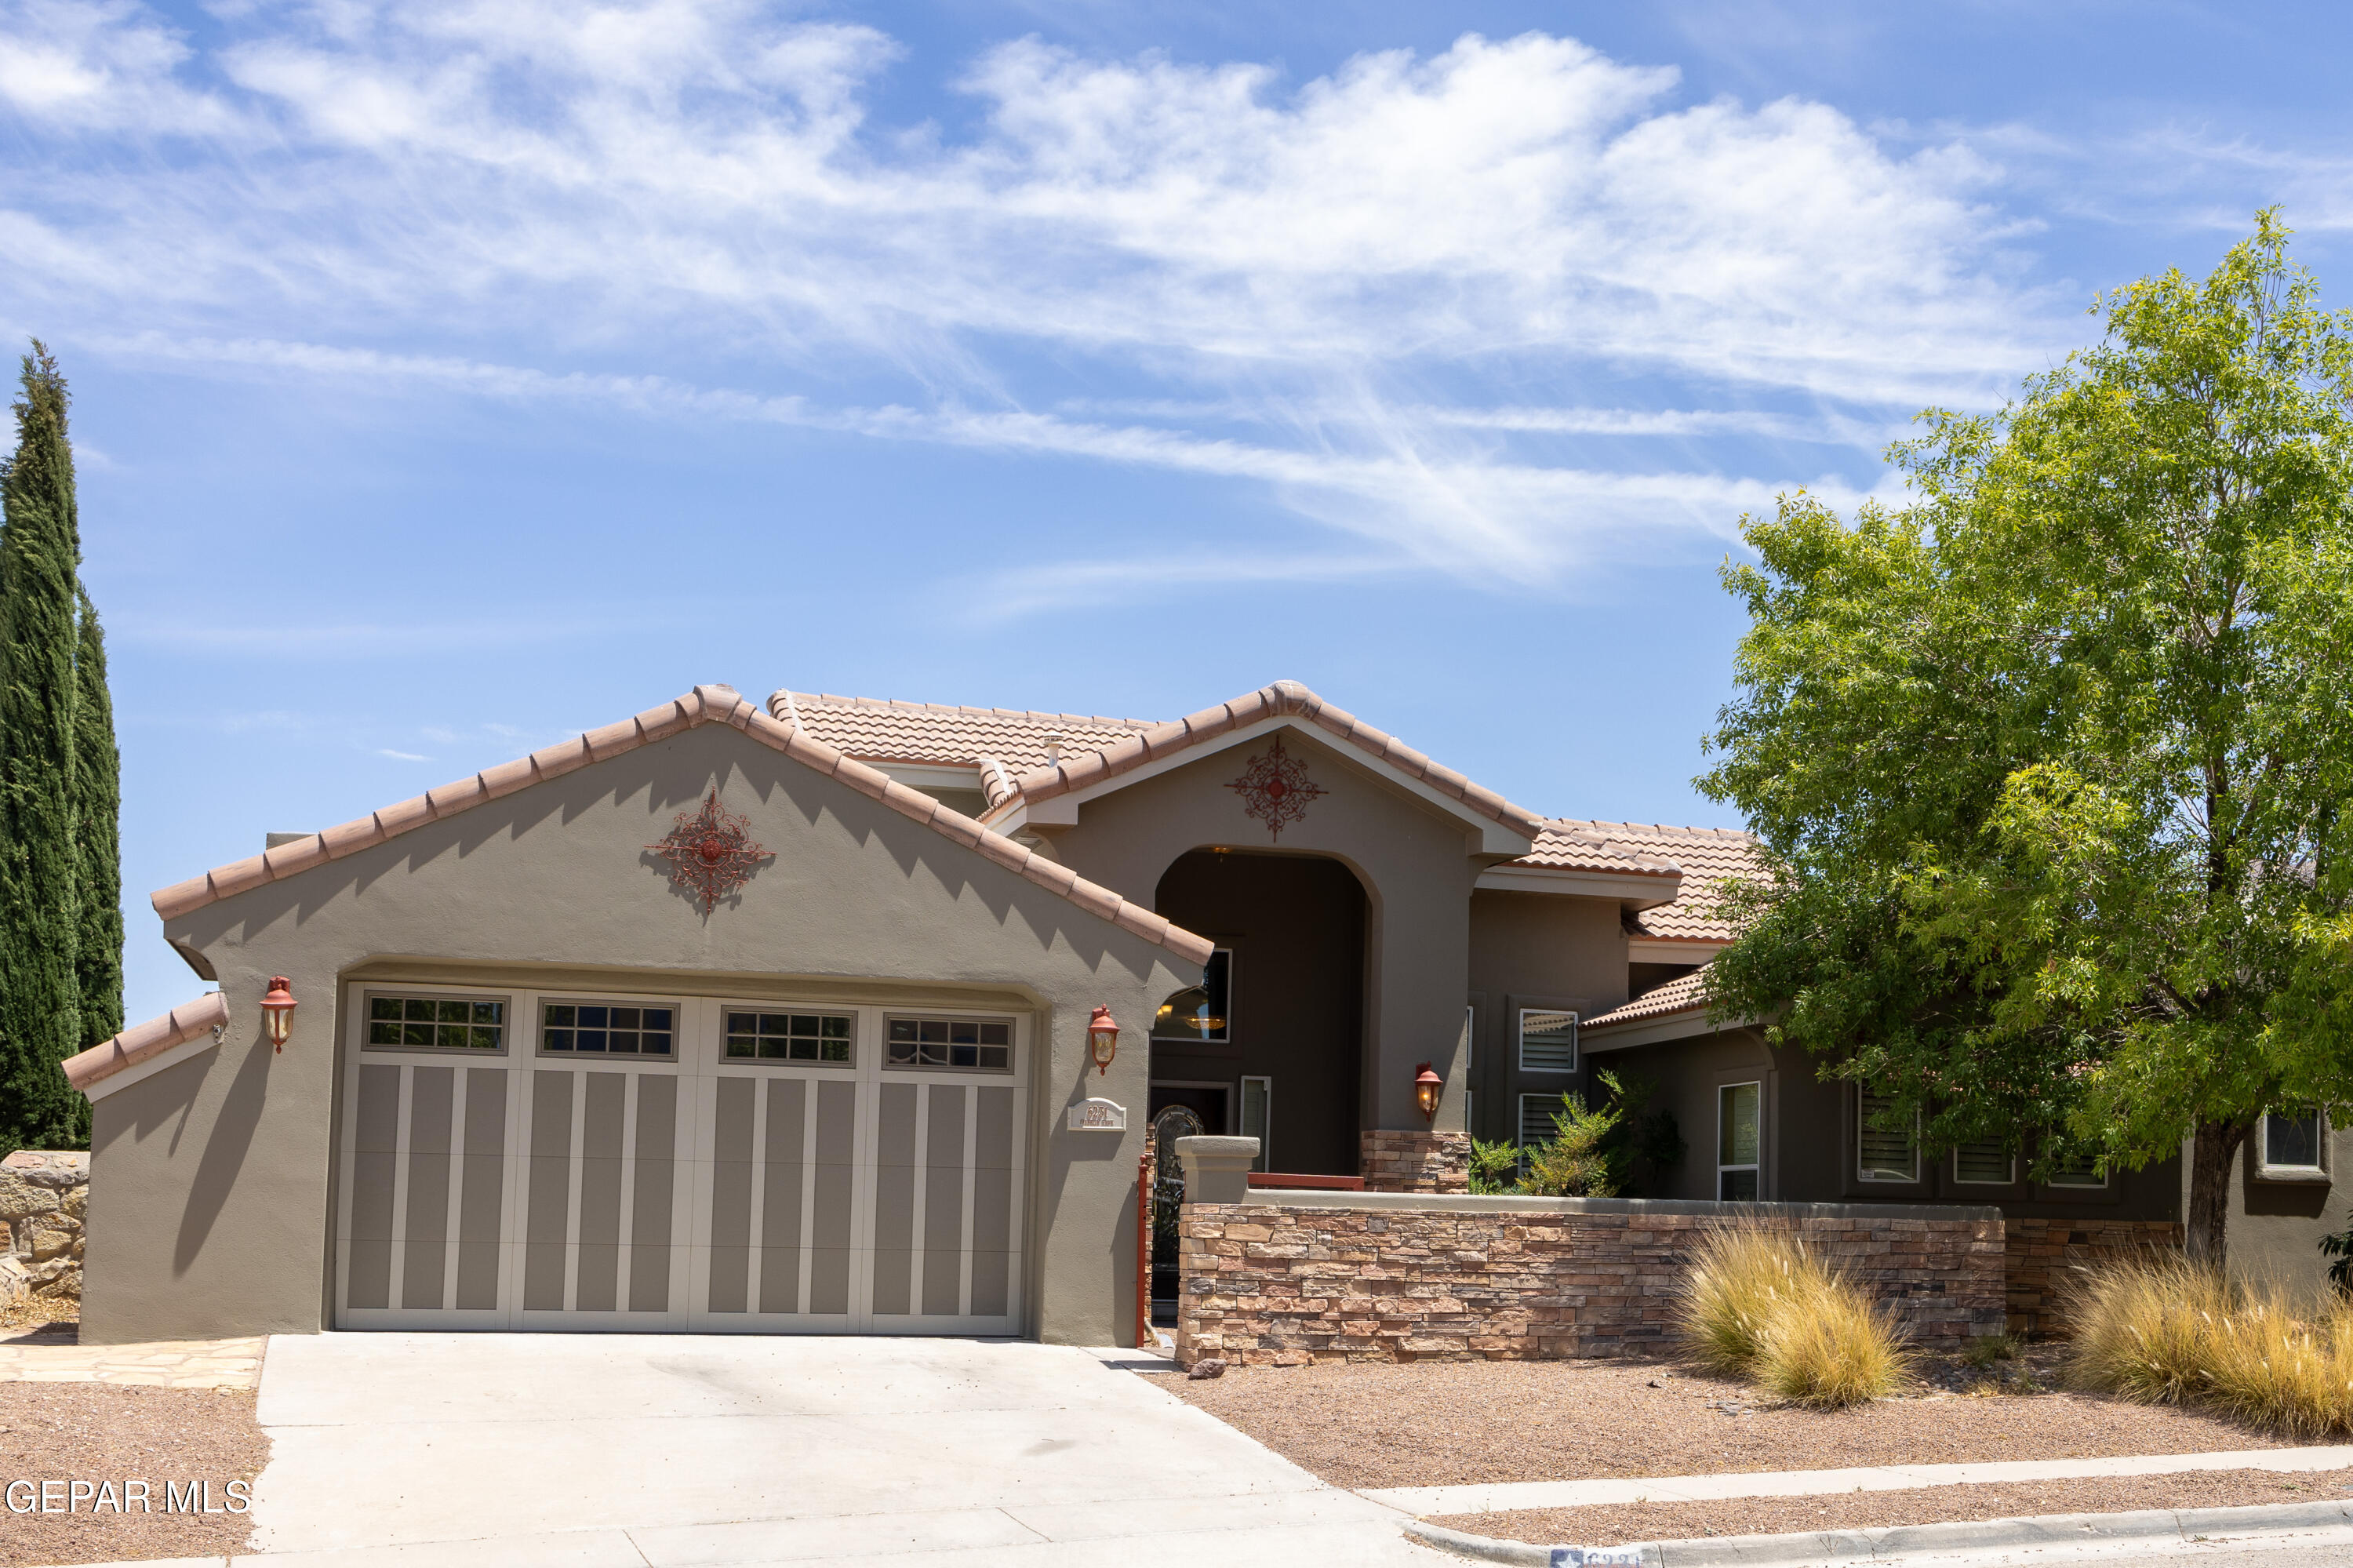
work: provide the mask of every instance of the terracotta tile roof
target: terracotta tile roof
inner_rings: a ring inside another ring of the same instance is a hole
[[[1665,1018],[1671,1015],[1704,1011],[1708,1006],[1705,995],[1706,967],[1677,978],[1614,1010],[1581,1022],[1579,1033],[1590,1033],[1619,1025]]]
[[[1599,824],[1556,821],[1546,823],[1531,853],[1507,863],[1511,865],[1673,877],[1682,874],[1676,861],[1637,845],[1618,842],[1593,831]]]
[[[151,902],[167,921],[216,901],[357,852],[412,829],[704,724],[722,723],[858,790],[1132,933],[1163,946],[1192,964],[1206,962],[1213,944],[977,823],[796,727],[771,717],[724,685],[701,685],[677,700],[333,828],[284,844],[155,893]]]
[[[228,1022],[228,1011],[224,994],[216,991],[160,1016],[123,1031],[109,1041],[64,1060],[60,1066],[74,1087],[87,1093],[93,1085]]]
[[[1027,800],[1041,800],[1096,784],[1271,716],[1298,716],[1339,741],[1400,771],[1477,812],[1534,840],[1546,825],[1542,819],[1328,703],[1299,682],[1279,681],[1234,700],[1167,723],[1130,733],[1099,748],[1024,774],[1015,781],[1019,795]]]
[[[1757,848],[1754,836],[1742,831],[1597,821],[1563,821],[1555,827],[1601,841],[1619,853],[1669,862],[1682,870],[1683,880],[1675,900],[1632,916],[1634,934],[1643,938],[1727,943],[1738,933],[1721,915],[1722,882],[1753,877],[1758,869]],[[1534,863],[1531,855],[1517,864]]]
[[[980,767],[994,759],[1009,777],[1048,767],[1047,737],[1060,736],[1064,754],[1095,751],[1156,726],[1156,721],[860,698],[779,690],[769,700],[770,715],[854,758],[870,763],[911,763]]]

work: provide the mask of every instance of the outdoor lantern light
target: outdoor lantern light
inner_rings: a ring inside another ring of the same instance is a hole
[[[1090,1048],[1100,1076],[1106,1072],[1115,1056],[1119,1028],[1107,1007],[1099,1005],[1093,1009],[1088,1030]]]
[[[259,1003],[266,1023],[266,1032],[276,1051],[280,1053],[290,1033],[290,1015],[298,1004],[290,989],[290,981],[287,977],[276,976],[271,979],[269,990]]]
[[[1442,1081],[1435,1073],[1430,1063],[1426,1062],[1419,1065],[1415,1081],[1415,1094],[1418,1107],[1426,1118],[1434,1119],[1442,1088]]]

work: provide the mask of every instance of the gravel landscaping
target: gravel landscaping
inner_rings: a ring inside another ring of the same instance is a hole
[[[142,1479],[151,1487],[153,1512],[93,1512],[87,1498],[70,1513],[7,1515],[0,1532],[0,1567],[224,1554],[243,1550],[249,1531],[248,1514],[166,1513],[165,1482],[211,1481],[213,1504],[225,1507],[227,1482],[254,1479],[268,1458],[269,1443],[256,1422],[254,1393],[74,1383],[0,1383],[0,1482],[79,1479],[93,1482]],[[27,1493],[18,1487],[14,1501],[24,1503]]]
[[[1835,1496],[1649,1503],[1436,1517],[1429,1522],[1475,1534],[1544,1544],[1618,1545],[1639,1542],[1869,1528],[2062,1514],[2245,1506],[2341,1499],[2353,1488],[2353,1469],[2284,1475],[2255,1471],[2199,1472],[2163,1476],[1957,1486]]]
[[[1694,1372],[1675,1363],[1623,1361],[1380,1364],[1327,1362],[1293,1368],[1240,1368],[1203,1382],[1171,1373],[1149,1374],[1174,1393],[1337,1486],[1357,1489],[2235,1450],[2281,1446],[2218,1416],[2048,1390],[2052,1351],[1983,1372],[1953,1361],[1925,1364],[1911,1394],[1832,1414],[1773,1404],[1743,1383]],[[2003,1383],[2046,1391],[1995,1393]]]

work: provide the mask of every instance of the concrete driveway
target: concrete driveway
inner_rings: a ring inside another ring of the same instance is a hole
[[[256,1547],[276,1563],[600,1568],[871,1562],[1042,1568],[1051,1565],[1440,1564],[1452,1560],[1406,1542],[1398,1512],[1331,1487],[1119,1366],[1120,1354],[1005,1341],[727,1337],[351,1333],[273,1339],[264,1368],[259,1414],[275,1446],[256,1490]]]

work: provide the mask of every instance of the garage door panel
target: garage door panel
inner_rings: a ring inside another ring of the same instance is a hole
[[[418,1065],[408,1069],[408,1125],[401,1299],[403,1308],[438,1310],[444,1306],[451,1177],[452,1138],[458,1069],[448,1065]]]
[[[561,1001],[566,1010],[673,1009],[674,1048],[624,1055],[617,1044],[591,1056],[585,1032],[555,1038],[554,1001],[468,993],[469,1007],[490,1006],[499,1036],[484,1048],[474,1019],[449,1050],[436,1033],[366,1049],[355,1026],[345,1087],[338,1324],[348,1327],[623,1330],[690,1328],[758,1332],[1006,1332],[1020,1311],[1021,1094],[1007,1075],[885,1062],[880,1011],[757,1012],[744,1049],[741,1003]],[[432,988],[402,988],[402,1005]]]
[[[711,1216],[711,1253],[706,1307],[712,1313],[742,1313],[748,1308],[752,1255],[752,1215],[756,1163],[754,1159],[754,1127],[760,1085],[754,1079],[732,1075],[719,1077],[714,1086]]]
[[[562,1311],[565,1306],[565,1280],[570,1242],[575,1073],[542,1070],[532,1074],[527,1209],[522,1302],[524,1310]]]
[[[498,1309],[506,1178],[506,1070],[431,1063],[371,1063],[355,1073],[350,1119],[353,1129],[343,1255],[345,1311],[398,1315],[407,1321],[466,1327],[454,1314]]]
[[[461,1170],[454,1306],[459,1310],[489,1310],[499,1307],[506,1146],[508,1071],[503,1068],[470,1067],[464,1073],[464,1138]]]
[[[773,1078],[766,1081],[759,1305],[760,1311],[796,1314],[804,1308],[802,1241],[807,1231],[805,1203],[813,1188],[803,1161],[809,1144],[807,1124],[816,1086],[797,1078]],[[849,1204],[846,1192],[841,1204],[846,1242]],[[839,1310],[847,1312],[846,1296]]]
[[[354,1152],[349,1230],[348,1300],[353,1307],[381,1308],[390,1306],[391,1255],[396,1234],[394,1224],[402,1070],[396,1065],[366,1065],[360,1070],[353,1139]]]
[[[673,1228],[678,1192],[678,1078],[668,1075],[642,1074],[636,1075],[635,1162],[632,1175],[628,1303],[630,1311],[669,1312],[674,1264]]]
[[[923,1311],[929,1316],[963,1314],[966,1186],[965,1167],[966,1089],[959,1085],[930,1085],[925,1092],[923,1263]]]

